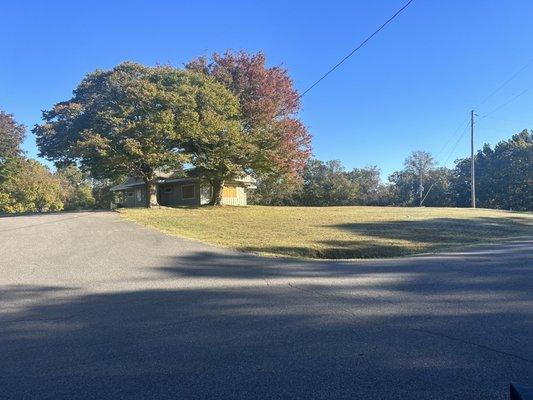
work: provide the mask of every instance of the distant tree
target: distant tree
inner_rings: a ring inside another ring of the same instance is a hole
[[[301,195],[303,184],[302,176],[288,173],[281,175],[267,175],[259,178],[257,184],[257,188],[249,192],[248,197],[249,204],[272,205],[296,205],[297,197]]]
[[[349,179],[343,166],[340,161],[335,160],[324,162],[312,158],[308,163],[303,174],[303,188],[300,195],[297,199],[298,204],[316,206],[343,205],[351,205],[356,203],[358,188],[356,184]]]
[[[21,154],[21,147],[20,147],[25,135],[25,129],[24,125],[17,123],[12,115],[0,110],[0,164],[2,164],[7,158],[17,156]]]
[[[347,174],[348,178],[358,187],[357,200],[357,204],[366,205],[379,205],[386,202],[385,195],[386,190],[381,180],[381,170],[376,166],[369,166],[361,168],[356,168]]]
[[[56,171],[55,175],[59,180],[62,191],[62,200],[64,204],[64,209],[68,210],[85,209],[93,208],[95,203],[91,181],[87,173],[83,173],[75,164],[60,168]]]
[[[417,204],[419,195],[419,182],[416,176],[412,172],[404,170],[393,172],[388,178],[390,184],[389,188],[391,197],[391,204],[402,206],[413,206]]]
[[[418,182],[418,191],[419,203],[421,206],[424,193],[425,195],[424,188],[424,181],[428,176],[431,169],[435,168],[435,161],[431,154],[425,151],[415,151],[404,161],[405,172],[412,174],[417,178]]]
[[[533,210],[533,131],[524,130],[505,141],[500,142],[492,149],[490,145],[485,144],[482,150],[478,151],[475,157],[476,183],[476,191],[477,203],[479,207],[521,210]],[[470,206],[470,158],[456,161],[454,188],[457,198],[457,206]]]
[[[99,209],[111,209],[115,202],[115,193],[109,189],[124,180],[122,179],[116,178],[118,179],[114,181],[109,179],[92,179],[92,195],[94,199],[94,208]]]
[[[97,179],[133,174],[143,179],[147,187],[147,206],[157,205],[156,187],[157,171],[179,170],[189,158],[184,152],[186,142],[190,147],[204,142],[211,144],[213,140],[228,144],[236,134],[234,116],[237,100],[222,86],[198,74],[169,67],[150,68],[126,61],[109,71],[97,71],[86,76],[74,91],[74,95],[70,100],[56,104],[52,109],[43,113],[45,123],[34,128],[41,155],[56,162],[58,166],[71,164],[77,161]],[[210,163],[218,163],[230,168],[233,161],[210,159]],[[197,154],[196,160],[201,160],[201,154]],[[231,116],[224,115],[229,109]]]
[[[62,194],[60,183],[49,170],[37,161],[20,157],[12,157],[7,159],[0,184],[0,213],[11,213],[34,212],[57,211],[63,209]]]
[[[238,98],[242,117],[242,127],[247,147],[247,159],[243,161],[243,165],[266,182],[269,175],[274,182],[277,177],[292,174],[295,180],[304,168],[311,153],[311,136],[296,115],[300,108],[299,96],[286,70],[279,67],[266,67],[266,60],[264,54],[248,54],[244,52],[234,53],[228,51],[224,55],[214,54],[211,60],[199,58],[190,62],[186,68],[212,77],[229,89]],[[219,191],[225,182],[215,182],[215,192]]]
[[[426,190],[424,194],[424,199],[423,206],[442,207],[453,207],[456,203],[456,195],[453,189],[453,183],[455,179],[455,175],[454,170],[444,167],[436,168],[429,171],[426,181]]]

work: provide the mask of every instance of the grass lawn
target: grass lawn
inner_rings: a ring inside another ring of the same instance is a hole
[[[316,258],[368,258],[397,256],[455,248],[478,243],[492,242],[512,238],[533,236],[533,214],[482,209],[370,207],[283,207],[250,206],[246,207],[223,207],[136,209],[120,209],[123,217],[168,233],[244,251]]]

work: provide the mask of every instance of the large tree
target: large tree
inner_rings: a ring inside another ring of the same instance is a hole
[[[25,135],[25,129],[24,125],[17,123],[13,117],[13,115],[0,110],[0,164],[4,162],[7,158],[19,155],[21,154],[21,149],[20,147]]]
[[[264,179],[269,176],[279,176],[292,173],[294,180],[302,172],[311,154],[311,137],[306,128],[298,118],[300,107],[300,99],[286,70],[279,67],[267,67],[264,53],[250,54],[243,52],[234,53],[229,51],[222,55],[215,53],[211,60],[199,58],[187,64],[186,68],[214,78],[225,86],[238,98],[242,116],[242,135],[246,145],[240,153],[245,156],[235,164],[241,163],[241,170],[254,173]],[[203,159],[198,158],[194,163],[205,171],[210,171],[211,176],[220,175],[214,186],[215,193],[220,193],[227,175],[223,169],[219,171],[212,165],[203,165]],[[212,155],[219,151],[224,154],[226,149],[222,146],[212,148]]]
[[[195,144],[210,143],[218,137],[226,135],[231,136],[236,130],[235,125],[238,120],[238,101],[229,91],[215,81],[200,74],[164,66],[151,68],[127,61],[108,71],[97,71],[86,76],[75,90],[72,99],[56,104],[51,110],[42,113],[45,123],[34,128],[41,155],[56,162],[58,166],[78,163],[96,178],[112,178],[124,175],[133,174],[145,181],[147,189],[147,206],[157,205],[156,183],[159,171],[178,170],[190,159],[184,151],[184,145],[192,148]]]

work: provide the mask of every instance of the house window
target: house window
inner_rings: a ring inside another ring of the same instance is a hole
[[[224,186],[223,188],[222,197],[227,198],[236,198],[237,196],[237,187],[235,186]]]
[[[129,197],[133,197],[134,193],[132,191],[128,191],[127,193],[126,191],[126,196]]]
[[[169,193],[172,192],[172,186],[168,186],[163,188],[165,189],[163,190],[165,193]]]
[[[193,199],[195,196],[195,189],[194,184],[189,184],[191,185],[185,185],[181,186],[182,199]]]

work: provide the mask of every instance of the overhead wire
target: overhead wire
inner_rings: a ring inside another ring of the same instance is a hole
[[[409,0],[399,9],[386,21],[370,35],[364,39],[361,43],[330,69],[311,85],[299,95],[299,98],[303,97],[307,93],[311,90],[341,65],[360,49],[391,22],[405,10],[414,0]]]

